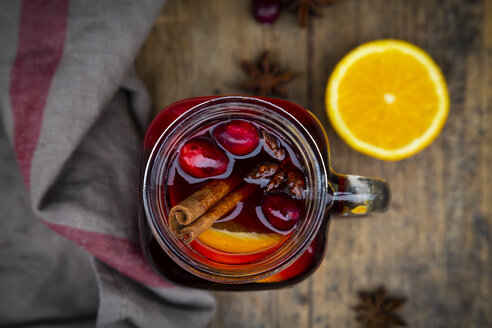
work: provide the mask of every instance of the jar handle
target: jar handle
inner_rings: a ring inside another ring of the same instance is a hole
[[[374,212],[382,212],[386,210],[390,202],[390,189],[388,183],[382,179],[372,178],[354,175],[341,175],[333,173],[331,181],[331,185],[334,191],[334,202],[332,208],[332,212],[334,216],[356,216],[367,215]]]

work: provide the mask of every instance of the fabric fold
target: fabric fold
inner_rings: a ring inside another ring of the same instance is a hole
[[[0,5],[0,75],[0,109],[5,130],[11,143],[30,198],[31,212],[55,232],[76,243],[97,258],[94,265],[99,284],[101,300],[98,323],[102,326],[125,322],[134,326],[151,327],[180,322],[180,317],[190,327],[204,327],[213,313],[215,305],[213,298],[206,293],[177,287],[161,279],[145,260],[139,248],[137,215],[139,159],[142,137],[149,120],[150,101],[145,89],[133,70],[133,62],[137,53],[159,12],[164,0],[123,1],[119,0],[97,1],[71,0],[24,0],[20,2],[5,2]],[[124,297],[127,306],[124,315],[111,316],[113,306],[121,307],[120,297]],[[108,276],[124,288],[124,292],[116,288],[107,280]],[[121,273],[148,287],[143,287],[118,274]]]
[[[215,304],[211,295],[191,289],[176,289],[172,291],[167,290],[164,292],[160,289],[149,289],[138,284],[117,273],[111,268],[98,260],[93,260],[93,266],[97,274],[100,304],[97,325],[101,327],[119,327],[123,326],[156,328],[161,327],[205,327],[215,313]],[[164,317],[158,314],[163,312],[168,314]]]

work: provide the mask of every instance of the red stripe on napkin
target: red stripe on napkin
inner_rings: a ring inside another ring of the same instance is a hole
[[[53,230],[68,239],[72,240],[99,259],[125,275],[137,281],[149,286],[158,287],[175,287],[161,278],[153,271],[153,270],[142,254],[138,245],[132,243],[128,240],[103,234],[65,226],[42,221]]]
[[[23,0],[21,9],[17,51],[11,73],[10,96],[14,125],[13,133],[14,147],[24,180],[29,188],[31,163],[41,129],[44,110],[52,79],[62,56],[66,32],[68,11],[68,0]]]

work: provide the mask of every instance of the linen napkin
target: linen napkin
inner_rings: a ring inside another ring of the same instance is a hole
[[[26,202],[12,204],[12,197],[1,197],[1,206],[13,212],[29,212],[53,231],[82,247],[90,254],[99,290],[99,307],[97,321],[99,326],[173,327],[204,327],[215,312],[215,302],[209,294],[172,285],[157,276],[142,256],[138,242],[137,210],[139,150],[142,138],[148,122],[150,103],[147,93],[132,69],[134,59],[162,5],[164,0],[92,0],[24,0],[1,2],[0,7],[0,107],[5,136],[9,142],[0,145],[12,147],[18,166],[6,169],[11,163],[8,151],[2,149],[3,172],[19,170],[25,185]],[[24,233],[21,237],[24,243],[35,243],[40,251],[43,247],[43,242]],[[30,261],[16,266],[20,277],[30,269]],[[73,264],[60,259],[58,265],[60,271]],[[56,279],[44,289],[58,288]],[[9,258],[15,258],[16,248],[11,246]],[[16,241],[14,228],[7,239]],[[40,295],[31,299],[33,303],[43,301]],[[47,252],[61,252],[52,246]],[[1,174],[0,178],[8,178],[9,174]],[[10,219],[5,216],[0,220],[6,222]],[[59,247],[67,248],[61,241]],[[9,190],[2,190],[6,196]]]

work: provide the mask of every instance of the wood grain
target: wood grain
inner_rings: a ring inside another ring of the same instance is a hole
[[[357,327],[351,308],[357,302],[356,291],[384,284],[393,293],[406,296],[410,299],[401,312],[412,327],[484,327],[492,325],[492,158],[492,1],[422,0],[395,1],[373,0],[340,0],[333,5],[323,7],[323,16],[312,20],[306,30],[297,27],[295,15],[284,11],[274,26],[261,26],[250,17],[250,0],[168,0],[136,61],[137,70],[151,92],[155,112],[178,99],[204,95],[245,93],[236,87],[245,77],[239,66],[240,59],[254,60],[265,49],[270,49],[273,57],[283,67],[296,71],[299,75],[288,87],[289,99],[312,110],[325,126],[330,140],[333,167],[337,172],[382,177],[390,181],[393,197],[391,209],[387,213],[360,220],[337,220],[331,225],[328,252],[322,265],[311,278],[290,289],[264,292],[215,293],[220,308],[210,327]],[[452,101],[450,116],[441,134],[433,144],[419,154],[400,162],[384,162],[359,154],[347,146],[334,132],[325,115],[324,96],[326,82],[334,66],[348,51],[361,43],[380,38],[401,38],[417,44],[429,52],[443,70],[447,80]]]

